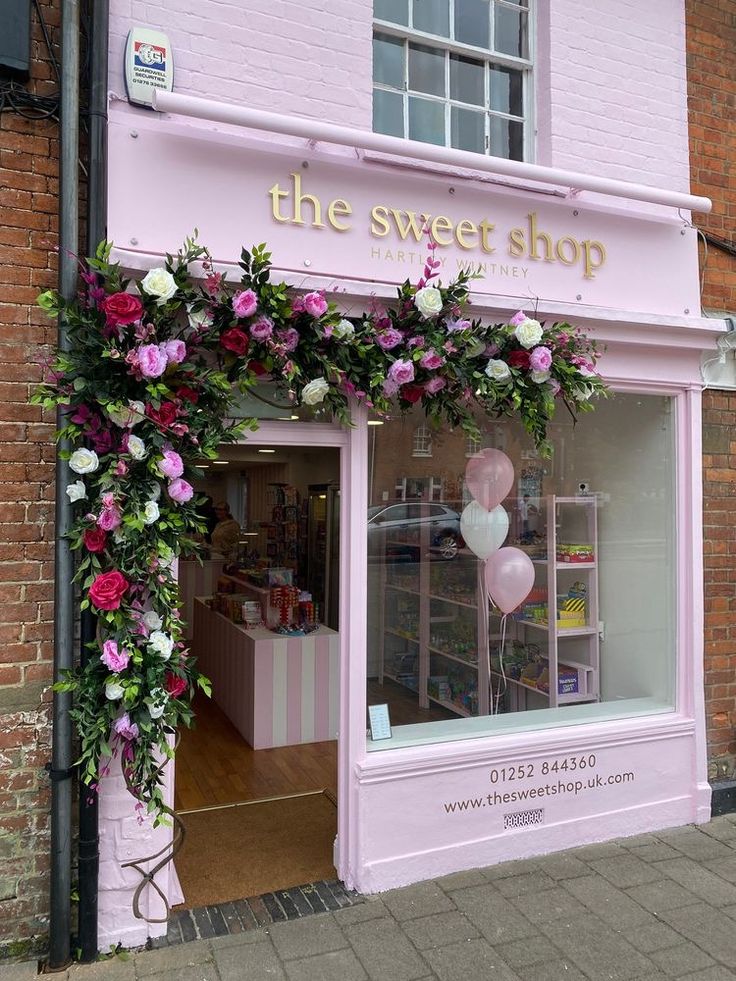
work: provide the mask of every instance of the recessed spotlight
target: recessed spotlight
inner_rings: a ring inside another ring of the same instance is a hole
[[[272,454],[276,452],[276,450],[274,449],[260,448],[262,449],[258,449],[258,453],[267,454]]]
[[[214,465],[227,466],[229,465],[230,461],[226,460],[213,460],[212,462]]]
[[[379,426],[384,424],[385,423],[381,420],[368,420],[366,425],[373,426]]]
[[[300,418],[298,414],[292,414],[290,417],[291,420],[297,420]]]

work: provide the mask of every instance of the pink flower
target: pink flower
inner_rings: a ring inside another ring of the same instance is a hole
[[[429,349],[420,359],[420,366],[428,370],[435,370],[442,366],[445,362],[445,358],[436,353],[433,349]]]
[[[110,639],[103,642],[103,651],[99,658],[111,671],[116,673],[127,668],[130,658],[130,654],[124,650],[120,652],[116,641]]]
[[[120,477],[126,476],[128,472],[127,464],[123,460],[119,460],[115,467],[114,474],[115,476]]]
[[[119,527],[122,521],[121,514],[117,507],[104,507],[101,511],[96,523],[99,528],[106,532],[112,531]]]
[[[114,494],[110,492],[102,494],[101,499],[102,504],[104,508],[111,508],[115,506],[115,501]]]
[[[305,310],[304,298],[300,296],[293,298],[292,305],[292,314],[297,315],[303,313]]]
[[[388,378],[400,386],[413,381],[414,377],[414,366],[412,362],[407,360],[397,359],[391,366],[388,373]]]
[[[128,713],[125,713],[114,722],[113,727],[116,734],[126,741],[137,739],[139,735],[139,730],[137,724],[131,721]]]
[[[559,382],[556,378],[551,378],[548,380],[548,384],[552,392],[553,396],[557,396],[561,390],[561,386]]]
[[[192,498],[194,491],[192,485],[185,480],[179,477],[171,481],[168,485],[168,493],[172,500],[177,503],[185,503]]]
[[[160,349],[157,345],[151,344],[140,346],[137,352],[137,366],[142,376],[146,378],[153,378],[160,377],[164,372],[166,368],[168,359],[165,352]]]
[[[423,348],[425,345],[425,338],[422,336],[415,336],[408,341],[406,346],[409,350],[415,347]]]
[[[376,340],[379,346],[384,350],[390,350],[400,344],[403,339],[402,335],[399,331],[392,327],[389,328],[376,335]]]
[[[273,334],[273,323],[268,317],[261,317],[250,325],[250,335],[254,340],[261,341],[267,340]]]
[[[452,333],[461,331],[472,328],[471,322],[468,320],[457,319],[447,322],[447,329],[448,333]]]
[[[160,348],[167,358],[169,363],[180,364],[185,360],[187,352],[185,343],[181,340],[175,339],[171,339],[161,344]]]
[[[443,349],[449,354],[454,353],[458,350],[456,346],[450,341],[446,341],[443,345]]]
[[[232,303],[233,310],[236,316],[240,318],[246,318],[252,316],[255,312],[257,308],[258,298],[253,290],[248,289],[237,293],[233,296]]]
[[[158,470],[165,476],[170,479],[179,478],[183,474],[184,466],[181,456],[175,451],[169,449],[164,451],[162,458],[158,462]]]
[[[382,386],[384,394],[390,397],[396,394],[399,388],[399,384],[390,377],[383,381]]]
[[[321,291],[307,293],[304,297],[304,310],[311,316],[317,318],[321,317],[328,310],[328,304]]]
[[[521,324],[525,320],[527,319],[525,312],[520,310],[509,320],[509,325],[515,327]]]
[[[542,372],[550,369],[552,362],[552,356],[550,351],[547,347],[539,346],[532,350],[529,359],[529,366],[532,371]]]
[[[427,381],[424,387],[427,394],[432,395],[442,390],[446,385],[446,380],[440,376],[436,376]]]
[[[286,352],[291,352],[295,350],[299,342],[299,334],[297,330],[293,328],[289,328],[284,330],[278,331],[276,337],[278,342],[282,345]]]

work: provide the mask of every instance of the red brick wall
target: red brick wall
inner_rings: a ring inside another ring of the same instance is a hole
[[[38,291],[56,285],[58,182],[58,122],[54,120],[27,120],[7,110],[0,114],[0,954],[26,953],[42,944],[48,928],[49,782],[43,768],[49,758],[50,740],[49,711],[52,650],[53,588],[53,428],[38,407],[28,405],[29,394],[41,376],[40,362],[55,337],[55,325],[33,308]],[[32,91],[42,95],[54,94],[57,85],[34,11]],[[41,0],[54,43],[58,43],[60,0]]]
[[[711,779],[733,775],[736,752],[736,538],[733,509],[736,498],[736,393],[706,390],[703,403],[705,600],[705,644],[706,708]],[[731,0],[687,0],[687,41],[688,87],[692,183],[692,192],[713,198],[713,212],[707,216],[697,216],[695,222],[705,231],[736,245],[736,91],[736,7]],[[707,253],[701,248],[704,281],[703,306],[720,311],[736,312],[736,258],[709,243]]]

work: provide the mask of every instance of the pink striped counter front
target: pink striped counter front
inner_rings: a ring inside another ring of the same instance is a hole
[[[198,667],[212,681],[213,699],[254,749],[258,749],[336,739],[339,715],[339,634],[324,626],[304,637],[284,637],[264,628],[246,628],[211,610],[201,598],[194,598],[192,649],[198,659]]]

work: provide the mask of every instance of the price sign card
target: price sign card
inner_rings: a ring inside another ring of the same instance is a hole
[[[370,723],[370,733],[372,741],[388,739],[392,736],[388,704],[372,705],[368,708]]]

